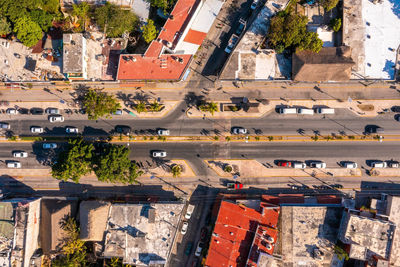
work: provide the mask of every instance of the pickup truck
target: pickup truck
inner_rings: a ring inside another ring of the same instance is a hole
[[[227,189],[230,190],[242,189],[243,188],[243,184],[239,182],[229,182],[231,183],[227,183]]]
[[[226,48],[225,47],[225,52],[229,54],[234,48],[239,40],[239,37],[237,35],[233,34],[232,35],[230,39]]]

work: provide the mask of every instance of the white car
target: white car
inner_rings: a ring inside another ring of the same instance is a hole
[[[10,129],[10,124],[9,123],[1,122],[0,123],[0,128],[3,129]]]
[[[32,126],[31,128],[31,132],[34,133],[43,133],[43,128],[38,126]]]
[[[24,158],[28,157],[28,153],[23,151],[17,151],[13,152],[13,157],[18,158]]]
[[[114,113],[112,111],[111,115],[122,115],[123,113],[121,109],[117,109]]]
[[[170,135],[170,131],[166,129],[158,129],[157,132],[158,135],[163,136],[168,136]]]
[[[371,167],[376,168],[385,168],[387,167],[387,163],[383,161],[375,161],[371,162]]]
[[[153,151],[152,156],[155,158],[163,158],[167,156],[167,153],[164,151]]]
[[[49,116],[49,121],[53,123],[54,122],[64,122],[64,117],[60,115],[57,116],[53,115],[54,116]]]
[[[76,135],[79,131],[77,127],[66,127],[66,133],[76,133]]]
[[[8,108],[6,111],[7,114],[14,115],[18,114],[18,110],[14,108]]]
[[[195,256],[199,257],[201,254],[202,250],[204,246],[204,243],[200,241],[199,242],[196,249],[195,254]]]
[[[185,235],[187,231],[188,227],[188,222],[184,221],[182,225],[181,232],[182,235]]]
[[[247,134],[247,129],[246,129],[242,127],[233,127],[232,129],[232,133],[235,134]]]
[[[310,163],[310,167],[313,168],[318,168],[322,169],[326,168],[326,163],[324,162],[318,161],[314,161]]]
[[[9,161],[11,162],[7,162],[7,167],[10,168],[21,168],[21,163],[17,161]]]
[[[306,164],[307,163],[301,162],[293,162],[292,165],[293,168],[300,169],[305,169],[307,167]]]
[[[357,168],[358,164],[357,166],[357,163],[349,161],[345,161],[347,162],[342,162],[341,165],[342,167],[350,169],[353,169]]]
[[[57,144],[55,143],[43,143],[43,149],[53,149],[57,148]]]

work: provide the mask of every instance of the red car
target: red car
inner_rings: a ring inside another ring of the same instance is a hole
[[[276,164],[279,166],[286,167],[291,167],[292,165],[290,161],[280,161]]]
[[[243,184],[239,182],[229,182],[231,183],[227,183],[227,189],[230,190],[242,189],[243,188]]]

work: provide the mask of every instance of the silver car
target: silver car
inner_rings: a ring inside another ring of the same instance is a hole
[[[53,123],[54,122],[64,122],[64,117],[60,115],[51,115],[53,116],[49,116],[49,121]]]
[[[57,144],[55,143],[43,143],[43,149],[53,149],[57,148]]]
[[[13,153],[13,157],[18,158],[24,158],[28,157],[28,153],[24,151],[14,151]]]
[[[167,156],[167,153],[164,151],[153,151],[152,154],[153,157],[156,158],[163,158]]]
[[[60,112],[58,108],[47,108],[45,111],[46,114],[55,115],[60,114]]]
[[[232,133],[237,135],[240,134],[247,134],[247,129],[242,127],[233,127],[232,129]]]
[[[0,122],[0,128],[3,129],[10,129],[10,124],[5,122]]]
[[[32,126],[30,129],[32,133],[43,133],[43,128],[38,126]]]

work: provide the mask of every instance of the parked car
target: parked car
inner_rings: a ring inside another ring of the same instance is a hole
[[[60,112],[58,108],[47,108],[45,111],[46,114],[52,115],[56,115],[60,114]]]
[[[343,187],[343,185],[339,184],[331,184],[333,185],[329,185],[333,188],[338,189],[342,189]]]
[[[193,247],[193,242],[188,242],[186,246],[185,250],[184,254],[185,252],[185,255],[190,255],[191,252]]]
[[[392,106],[391,110],[394,112],[400,113],[400,106]]]
[[[44,114],[44,110],[41,108],[31,108],[30,111],[31,114],[34,115],[42,115]]]
[[[131,132],[131,127],[124,125],[119,125],[115,126],[115,132],[121,134],[129,135]]]
[[[3,129],[10,129],[10,124],[5,122],[0,122],[0,128]]]
[[[374,168],[385,168],[387,167],[387,163],[383,161],[377,160],[378,161],[374,161],[370,163],[371,167]]]
[[[253,0],[252,4],[251,5],[251,9],[254,10],[256,9],[258,4],[259,0]]]
[[[289,161],[280,161],[276,164],[279,166],[284,167],[292,167],[292,163]]]
[[[7,168],[21,168],[21,163],[17,161],[11,161],[7,162]]]
[[[326,163],[321,161],[311,161],[313,162],[309,162],[311,163],[309,164],[311,168],[319,168],[321,169],[326,168]]]
[[[200,241],[199,241],[195,252],[195,256],[199,257],[200,256],[202,251],[204,247],[204,243]]]
[[[43,128],[38,126],[31,126],[30,130],[31,130],[32,133],[43,133]]]
[[[389,167],[392,168],[399,168],[400,165],[398,161],[389,161],[388,164]]]
[[[76,135],[79,131],[80,130],[76,127],[66,127],[66,133],[76,133]]]
[[[234,190],[241,189],[243,188],[243,184],[239,182],[230,182],[228,183],[227,184],[227,189],[230,190]]]
[[[226,47],[224,51],[229,54],[230,53],[231,53],[234,48],[239,40],[239,37],[237,35],[233,34],[230,39],[227,46]]]
[[[163,158],[167,156],[167,153],[164,151],[153,151],[152,153],[152,157],[155,158]]]
[[[43,143],[43,149],[53,149],[57,148],[57,144],[55,143]]]
[[[236,35],[239,36],[240,36],[244,29],[246,25],[246,21],[244,19],[240,18],[239,21],[239,25],[236,30]]]
[[[247,129],[242,127],[232,127],[232,134],[237,134],[235,135],[242,134],[247,134]]]
[[[110,114],[115,115],[122,115],[123,113],[124,112],[120,109],[118,109],[113,113]]]
[[[349,169],[353,168],[357,168],[358,164],[357,166],[357,163],[349,161],[342,161],[340,165],[344,168],[348,168]]]
[[[13,157],[18,158],[24,158],[28,157],[28,153],[24,151],[14,151],[13,153]]]
[[[303,162],[293,162],[292,165],[293,168],[300,169],[305,169],[307,167],[305,163]]]
[[[8,108],[6,111],[7,114],[13,115],[17,115],[18,114],[18,110],[14,108]]]
[[[186,215],[185,213],[185,218],[189,220],[190,219],[195,208],[195,206],[191,204],[189,204],[187,208]]]
[[[182,235],[185,235],[187,231],[188,227],[188,222],[184,221],[182,225],[181,232]]]
[[[56,122],[64,122],[64,117],[60,115],[51,115],[50,117],[49,115],[49,120],[51,123]]]
[[[161,128],[157,130],[157,134],[161,136],[168,136],[170,135],[170,131],[166,129],[161,129]]]

